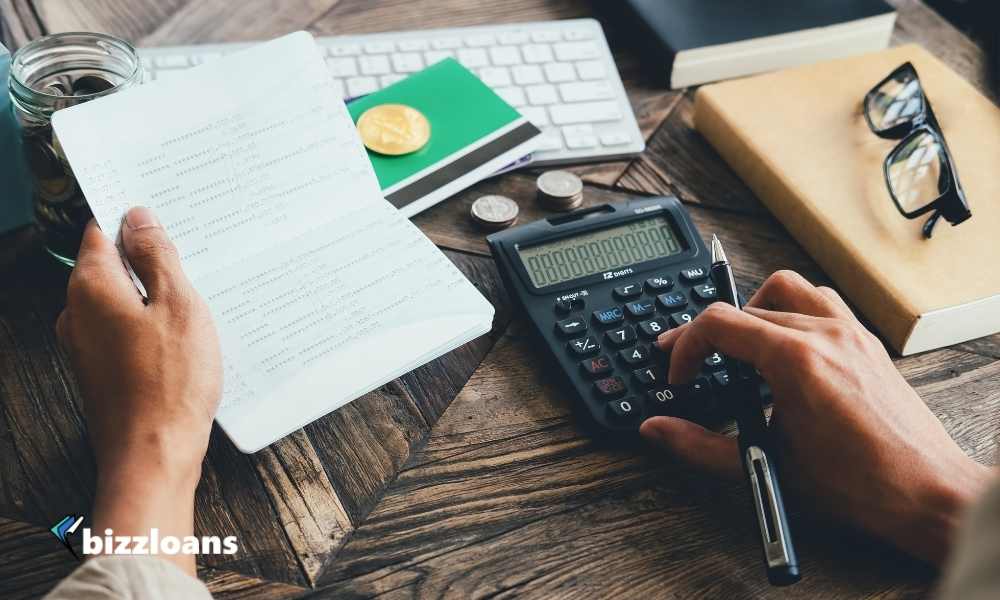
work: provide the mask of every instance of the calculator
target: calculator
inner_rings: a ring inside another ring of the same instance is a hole
[[[718,296],[710,275],[710,255],[683,205],[674,197],[655,197],[597,206],[515,227],[489,236],[487,242],[510,294],[527,315],[588,419],[600,432],[626,435],[636,432],[644,419],[654,415],[678,416],[698,421],[720,421],[728,416],[721,391],[728,381],[725,358],[717,353],[705,359],[702,374],[689,385],[673,386],[667,384],[667,359],[653,343],[659,334],[692,320]]]

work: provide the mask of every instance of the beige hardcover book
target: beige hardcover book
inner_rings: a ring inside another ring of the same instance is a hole
[[[1000,332],[1000,110],[987,98],[925,50],[913,45],[700,88],[696,97],[695,126],[891,344],[903,356]],[[905,61],[913,62],[952,152],[973,216],[957,227],[940,221],[931,240],[921,238],[924,218],[909,220],[900,215],[888,194],[882,172],[883,160],[897,142],[878,138],[867,128],[861,102],[867,91]]]

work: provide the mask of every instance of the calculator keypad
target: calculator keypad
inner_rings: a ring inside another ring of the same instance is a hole
[[[689,267],[670,274],[662,273],[630,281],[619,281],[588,290],[589,305],[594,308],[585,319],[575,304],[555,322],[556,330],[568,338],[567,351],[579,366],[575,376],[580,382],[578,389],[587,394],[587,401],[603,405],[609,427],[636,428],[643,419],[653,415],[700,416],[719,409],[717,393],[729,383],[725,357],[717,353],[705,358],[702,374],[689,384],[680,386],[667,384],[667,357],[656,348],[655,341],[662,333],[690,322],[710,303],[718,299],[715,287],[708,279],[708,267]]]

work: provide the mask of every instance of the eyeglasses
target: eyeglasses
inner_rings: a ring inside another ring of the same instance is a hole
[[[899,67],[867,93],[864,100],[864,114],[871,131],[881,138],[901,140],[886,158],[883,165],[884,176],[891,198],[902,215],[910,220],[932,211],[922,230],[924,238],[930,238],[937,222],[943,217],[954,226],[972,217],[971,212],[958,179],[956,167],[930,104],[921,85],[917,72],[911,63],[907,62]]]

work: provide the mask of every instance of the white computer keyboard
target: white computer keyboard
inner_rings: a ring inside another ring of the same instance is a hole
[[[446,57],[454,57],[545,132],[540,150],[535,153],[533,164],[559,164],[623,158],[639,154],[646,147],[600,24],[592,18],[492,26],[398,32],[316,38],[325,51],[327,63],[345,99],[369,94]],[[214,44],[139,49],[149,79],[168,77],[182,69],[193,66],[241,48],[249,44]]]

